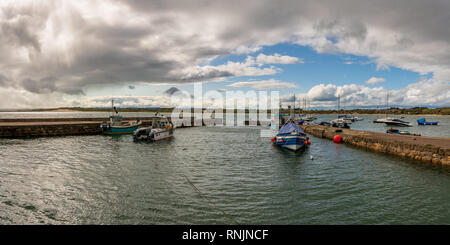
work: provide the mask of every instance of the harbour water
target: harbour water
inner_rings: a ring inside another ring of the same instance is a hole
[[[260,127],[197,127],[176,130],[174,139],[156,143],[135,143],[130,135],[116,136],[77,136],[24,139],[0,139],[0,224],[249,224],[450,224],[450,169],[362,150],[348,145],[337,145],[328,140],[312,137],[312,145],[304,151],[295,153],[273,147],[269,138],[260,137]],[[448,127],[440,126],[436,128],[445,131],[448,138]]]
[[[440,116],[440,115],[424,116],[417,116],[405,116],[405,121],[411,122],[414,127],[403,127],[398,129],[410,131],[412,133],[420,134],[426,136],[450,138],[450,116]],[[99,118],[103,117],[105,118],[109,117],[110,112],[0,112],[0,119],[6,119],[39,118]],[[389,127],[382,123],[373,123],[372,120],[379,118],[384,118],[386,115],[358,115],[358,117],[364,118],[364,120],[355,122],[351,126],[352,129],[380,132],[385,133]],[[142,112],[120,112],[125,117],[151,117],[156,113]],[[439,126],[417,126],[417,120],[424,117],[426,117],[428,121],[439,121]],[[311,115],[319,118],[314,122],[329,121],[337,118],[337,115],[323,114],[319,114],[315,115]],[[162,113],[163,115],[170,116],[170,113]],[[394,115],[395,119],[401,116]],[[248,114],[246,118],[248,120]]]

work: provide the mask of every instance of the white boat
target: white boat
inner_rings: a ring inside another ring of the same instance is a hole
[[[374,118],[373,123],[384,123],[392,119],[390,118],[377,118],[379,119],[375,119]]]
[[[156,141],[172,138],[174,135],[174,130],[173,124],[168,121],[167,117],[163,116],[154,116],[152,119],[152,125],[151,127],[147,127],[139,128],[139,129],[135,131],[133,135],[135,140],[139,140]]]
[[[412,124],[409,122],[404,121],[399,119],[388,119],[384,122],[386,125],[393,126],[399,126],[408,127],[412,127]]]
[[[329,122],[332,124],[343,124],[341,123],[351,124],[352,122],[351,120],[344,118],[340,118],[332,120]]]

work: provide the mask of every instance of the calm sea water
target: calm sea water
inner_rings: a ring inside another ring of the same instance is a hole
[[[135,143],[130,135],[118,136],[77,136],[29,139],[0,139],[0,224],[236,224],[450,224],[450,171],[436,166],[371,152],[345,145],[337,145],[328,140],[312,137],[312,145],[304,151],[296,153],[279,149],[271,145],[269,138],[260,138],[260,127],[223,128],[215,127],[177,128],[174,139],[156,143]],[[198,192],[189,182],[193,184],[202,194]]]
[[[425,116],[406,116],[404,120],[412,123],[413,127],[400,127],[399,129],[426,136],[443,137],[450,138],[450,116],[426,116],[427,121],[439,121],[439,126],[417,126],[417,119],[423,118]],[[111,114],[108,112],[0,112],[0,119],[5,118],[90,118],[107,117]],[[371,121],[377,118],[381,118],[386,117],[383,115],[357,115],[365,120],[356,122],[351,125],[351,129],[365,130],[385,133],[389,127],[384,124],[376,124]],[[125,112],[121,113],[125,117],[150,117],[154,115],[154,113],[139,112]],[[313,115],[319,118],[314,122],[329,121],[337,118],[337,115],[323,115],[319,114],[317,115]],[[168,116],[170,116],[170,113],[162,113]],[[394,116],[395,118],[399,118],[399,116]]]

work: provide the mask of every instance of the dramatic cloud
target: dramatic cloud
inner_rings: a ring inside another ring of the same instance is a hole
[[[341,106],[343,105],[356,107],[361,106],[384,106],[386,101],[387,94],[389,94],[389,104],[397,106],[418,106],[423,105],[448,106],[450,95],[450,82],[443,82],[430,79],[423,79],[415,83],[409,85],[405,88],[397,90],[387,90],[381,87],[376,87],[372,88],[361,85],[354,84],[339,86],[332,84],[319,84],[310,89],[308,93],[298,95],[299,98],[306,98],[311,101],[311,105],[323,107],[337,107],[339,96],[340,98]]]
[[[75,1],[39,0],[33,1],[0,1],[0,85],[3,90],[20,91],[14,99],[19,104],[27,104],[28,98],[22,97],[29,93],[41,98],[44,105],[50,93],[56,98],[63,94],[82,94],[84,89],[94,86],[103,86],[148,83],[189,83],[203,81],[221,81],[229,77],[271,75],[282,71],[276,64],[302,63],[303,59],[269,53],[256,56],[251,53],[261,50],[262,46],[286,43],[309,46],[320,53],[342,53],[368,57],[381,71],[392,66],[417,72],[423,75],[431,73],[434,81],[443,83],[450,80],[450,0],[400,0],[396,1],[382,0],[376,2],[365,0],[324,1],[304,0],[270,1],[248,0],[211,1],[207,0],[189,1],[104,0],[94,1],[83,0]],[[244,62],[230,62],[220,65],[211,65],[211,61],[218,57],[232,54],[247,54],[249,58]],[[433,83],[426,80],[421,88],[408,88],[421,90]]]
[[[175,87],[172,87],[170,88],[163,92],[165,93],[163,94],[170,95],[168,96],[173,95],[176,93],[181,92],[181,90]]]
[[[227,86],[234,87],[250,87],[256,89],[277,89],[275,88],[281,89],[285,89],[294,88],[298,87],[295,84],[286,82],[282,82],[274,79],[269,79],[271,80],[251,81],[237,82],[229,85]]]
[[[371,85],[378,83],[382,83],[386,81],[385,80],[384,78],[371,77],[370,79],[365,82],[366,84]]]

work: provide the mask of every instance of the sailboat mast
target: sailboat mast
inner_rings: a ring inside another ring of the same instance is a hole
[[[388,115],[388,100],[389,92],[387,92],[386,99],[386,119]]]
[[[340,93],[338,96],[338,113],[340,110]]]

